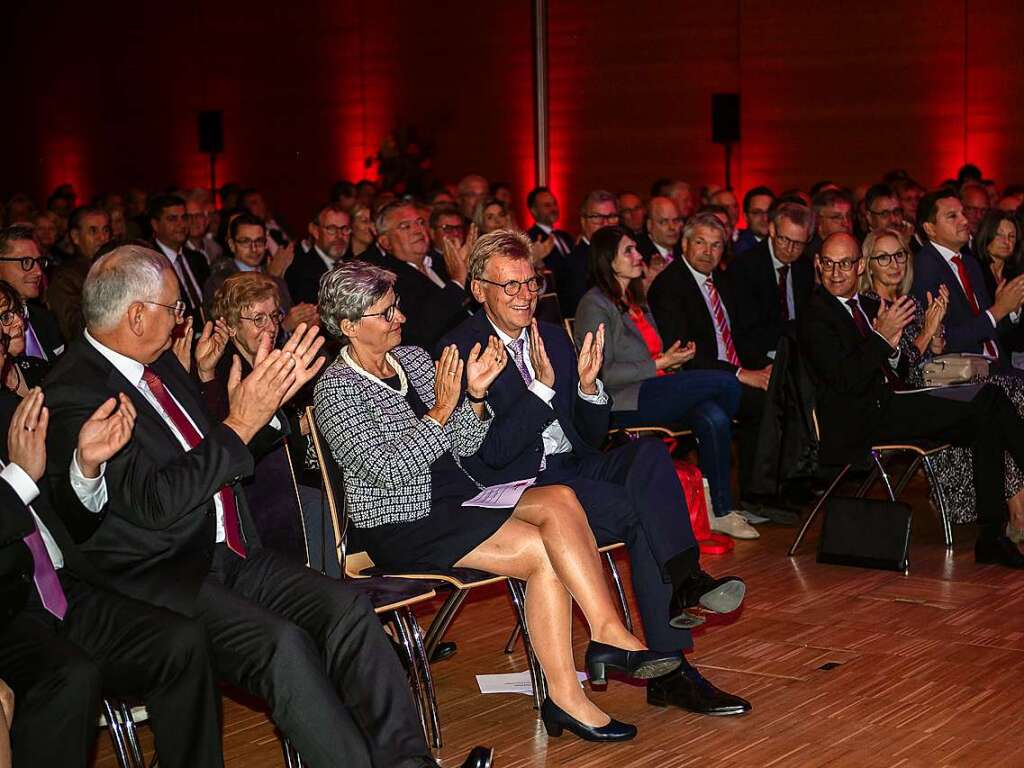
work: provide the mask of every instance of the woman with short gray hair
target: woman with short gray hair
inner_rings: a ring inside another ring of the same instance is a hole
[[[636,727],[613,720],[587,698],[578,683],[571,649],[572,599],[576,599],[590,626],[592,640],[586,653],[591,681],[602,683],[608,666],[640,679],[665,674],[681,666],[680,652],[650,652],[624,627],[611,599],[587,518],[571,488],[558,485],[504,490],[500,502],[480,503],[480,490],[460,466],[459,459],[476,453],[487,434],[491,416],[484,401],[489,387],[508,362],[504,346],[493,335],[485,347],[475,345],[464,362],[454,344],[444,349],[436,363],[420,348],[401,345],[403,317],[391,272],[355,260],[335,267],[321,279],[319,302],[322,325],[345,342],[337,360],[325,370],[315,389],[316,421],[345,476],[345,494],[352,526],[350,551],[365,549],[377,565],[392,570],[442,571],[454,567],[474,568],[527,581],[526,619],[534,649],[547,677],[549,694],[541,713],[549,734],[558,736],[566,729],[589,741],[619,741],[634,738]]]

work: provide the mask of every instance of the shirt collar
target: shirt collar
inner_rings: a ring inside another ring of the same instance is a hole
[[[694,268],[685,258],[679,259],[687,268],[691,273],[697,283],[699,288],[704,289],[707,280],[713,276],[709,275],[705,275]]]
[[[143,378],[144,368],[143,364],[109,348],[92,337],[88,330],[84,330],[84,338],[120,373],[134,386],[138,388]]]
[[[769,250],[773,264],[774,271],[775,271],[777,275],[779,269],[784,266],[789,266],[782,262],[775,256],[773,244],[769,238]]]
[[[661,256],[666,257],[666,256],[671,257],[673,253],[672,249],[667,248],[656,242],[652,238],[652,242]]]
[[[519,336],[515,338],[512,337],[497,327],[489,317],[487,317],[488,321],[491,325],[494,331],[501,341],[503,345],[507,347],[519,338],[524,338],[524,349],[528,346],[529,340],[528,329],[522,329]]]
[[[180,250],[176,252],[174,251],[168,246],[163,243],[158,239],[155,239],[156,244],[165,255],[172,263],[172,264],[176,262],[178,257],[180,254]]]
[[[950,249],[933,241],[930,241],[931,243],[945,260],[949,263],[954,257],[962,255]]]
[[[554,229],[550,226],[540,222],[536,222],[536,226],[544,232],[550,235]]]
[[[334,260],[329,257],[319,246],[314,244],[314,248],[317,254],[324,263],[329,269],[335,264]]]
[[[248,265],[236,259],[232,260],[240,272],[262,272],[261,268],[257,266],[256,267]]]

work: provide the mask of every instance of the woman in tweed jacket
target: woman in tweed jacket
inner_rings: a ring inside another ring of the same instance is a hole
[[[680,665],[679,654],[650,652],[624,627],[610,597],[586,516],[571,490],[563,486],[531,487],[505,509],[463,505],[480,490],[459,467],[456,459],[476,452],[488,431],[485,392],[507,362],[505,348],[494,336],[484,350],[477,344],[463,363],[454,345],[445,349],[436,365],[420,348],[400,346],[403,318],[393,287],[395,274],[362,262],[343,263],[322,278],[319,300],[322,325],[334,335],[348,341],[337,360],[325,370],[315,390],[317,422],[344,474],[354,546],[366,549],[377,564],[391,569],[469,567],[528,581],[526,616],[534,647],[550,686],[542,714],[551,734],[558,735],[564,727],[590,740],[625,740],[635,735],[635,727],[613,720],[587,698],[577,682],[571,644],[572,602],[574,597],[590,624],[593,641],[588,649],[588,664],[602,676],[606,665],[643,678]],[[459,398],[465,373],[466,398]]]

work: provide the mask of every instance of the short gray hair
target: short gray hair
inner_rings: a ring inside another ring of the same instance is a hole
[[[807,228],[808,232],[814,232],[816,225],[816,216],[814,211],[809,207],[796,203],[787,203],[777,205],[771,215],[771,221],[777,227],[783,218],[787,219],[795,226]],[[842,196],[838,196],[832,200],[843,200],[849,202],[847,198]]]
[[[360,260],[353,260],[338,264],[321,278],[318,299],[319,315],[322,325],[336,338],[342,339],[346,336],[341,329],[341,322],[346,319],[352,322],[358,321],[369,307],[381,299],[394,285],[396,278],[395,273]]]
[[[617,198],[609,191],[602,189],[597,189],[589,192],[583,200],[580,207],[580,215],[585,217],[590,206],[603,202],[610,202],[618,209],[618,205]]]
[[[82,309],[86,327],[90,330],[107,330],[116,327],[132,303],[158,299],[163,286],[163,271],[172,267],[164,255],[150,248],[139,245],[125,245],[116,248],[96,260],[90,268],[82,289]]]
[[[724,226],[718,217],[712,213],[700,213],[693,216],[688,219],[684,228],[682,236],[682,241],[689,241],[692,237],[697,227],[702,227],[714,229],[720,233],[725,243],[729,240]]]
[[[376,217],[375,224],[378,235],[386,233],[390,229],[389,220],[395,212],[409,208],[418,208],[417,204],[410,200],[399,199],[390,201],[381,208]]]

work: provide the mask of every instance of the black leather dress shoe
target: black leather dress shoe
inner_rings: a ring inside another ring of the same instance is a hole
[[[977,564],[998,564],[1012,568],[1020,569],[1024,568],[1024,556],[1013,542],[1005,536],[1000,536],[996,538],[979,538],[975,545],[975,559]]]
[[[446,641],[438,644],[430,657],[430,662],[435,663],[447,660],[457,652],[457,646],[455,642]]]
[[[709,682],[694,667],[687,665],[666,676],[649,680],[647,686],[647,702],[655,706],[676,706],[692,712],[714,716],[730,716],[741,715],[752,709],[751,704],[742,698],[722,691]]]
[[[605,726],[597,727],[589,726],[577,720],[556,705],[546,697],[541,708],[541,716],[549,736],[556,737],[561,736],[564,730],[568,730],[585,741],[609,742],[624,741],[632,739],[636,736],[637,730],[635,726],[612,719]]]
[[[462,768],[491,768],[493,757],[493,748],[478,746],[472,749],[465,760],[462,764]]]
[[[620,671],[631,678],[646,679],[664,675],[678,668],[682,663],[682,654],[678,651],[665,652],[650,650],[630,651],[595,641],[591,641],[588,645],[585,657],[588,676],[592,685],[601,685],[607,682],[606,672],[608,668]]]
[[[687,610],[698,606],[715,613],[729,613],[737,609],[741,604],[745,595],[745,583],[738,577],[728,576],[716,579],[702,570],[698,569],[674,591],[669,607],[670,625],[678,629],[691,629],[703,623],[704,619]]]

